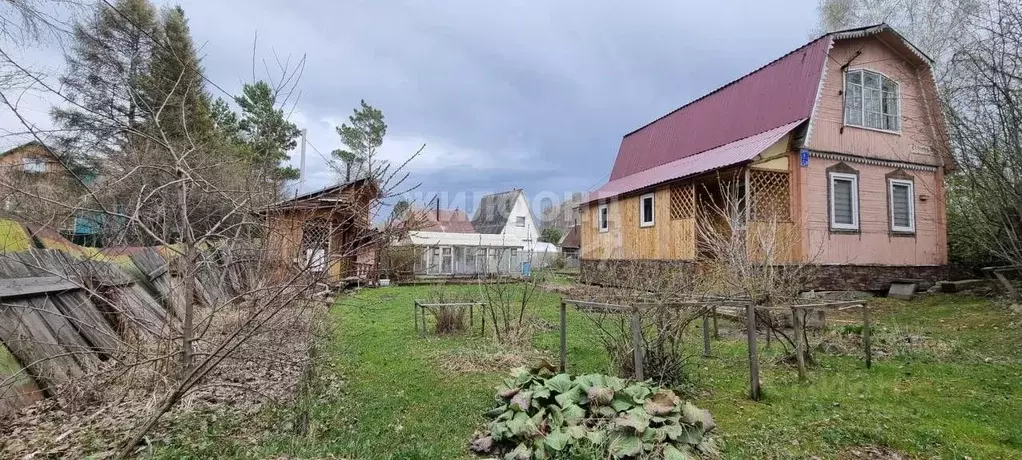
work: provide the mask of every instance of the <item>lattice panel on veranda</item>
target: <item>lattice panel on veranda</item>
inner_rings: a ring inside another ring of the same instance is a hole
[[[790,197],[789,176],[788,172],[764,171],[753,170],[750,175],[749,181],[751,192],[751,218],[755,221],[790,221]]]
[[[320,218],[306,220],[302,226],[302,232],[301,247],[303,251],[313,249],[322,250],[326,249],[330,231],[328,222],[324,219]]]
[[[671,220],[695,218],[695,190],[692,183],[675,185],[671,189],[671,193],[670,197],[671,205]]]

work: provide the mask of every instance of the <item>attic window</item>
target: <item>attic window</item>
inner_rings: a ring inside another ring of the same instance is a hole
[[[518,216],[516,219],[516,226],[519,227],[526,227],[526,217],[524,216]]]
[[[891,79],[879,73],[866,70],[851,70],[845,73],[845,125],[895,132],[900,131],[900,96],[898,83]]]
[[[41,173],[45,172],[45,162],[42,158],[34,157],[24,158],[23,167],[25,172],[34,173]]]

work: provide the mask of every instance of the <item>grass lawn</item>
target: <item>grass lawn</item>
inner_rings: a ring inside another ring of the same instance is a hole
[[[794,368],[774,362],[780,346],[764,351],[761,368],[765,399],[757,403],[746,399],[748,376],[744,342],[727,339],[714,343],[714,357],[693,356],[690,367],[693,383],[688,396],[699,406],[709,409],[719,425],[717,433],[725,458],[843,458],[851,446],[883,446],[923,458],[1022,458],[1022,349],[1017,318],[987,300],[964,297],[934,296],[911,302],[880,299],[875,304],[878,348],[896,352],[875,360],[873,370],[866,370],[861,356],[816,355],[820,363],[810,370],[810,382],[799,385]],[[340,300],[330,313],[337,329],[319,351],[322,361],[309,406],[309,435],[298,438],[279,422],[290,410],[266,411],[258,417],[277,427],[253,445],[220,446],[203,452],[245,457],[273,456],[405,459],[467,458],[467,443],[484,421],[481,414],[491,407],[494,387],[507,372],[496,366],[478,371],[457,372],[444,369],[464,356],[493,354],[502,351],[478,335],[420,338],[414,331],[411,312],[412,299],[426,297],[430,286],[371,289]],[[608,372],[609,362],[583,315],[569,312],[568,364],[571,372]],[[550,326],[557,325],[558,296],[540,292],[534,304],[535,312]],[[558,339],[554,327],[536,334],[534,347],[556,357]],[[883,344],[897,337],[913,337],[918,346],[900,342]],[[693,355],[701,344],[699,330],[692,332]],[[478,293],[478,287],[458,287],[466,294]],[[180,455],[184,451],[171,448],[163,453]]]

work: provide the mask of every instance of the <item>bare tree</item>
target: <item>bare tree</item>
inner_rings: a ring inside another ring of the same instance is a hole
[[[949,224],[953,246],[961,246],[959,253],[973,254],[980,260],[994,259],[1014,265],[1022,264],[1022,6],[1013,1],[997,1],[991,14],[973,19],[967,27],[972,32],[960,40],[951,63],[954,77],[944,87],[944,105],[951,142],[952,153],[957,161],[958,171],[948,181],[949,209]]]

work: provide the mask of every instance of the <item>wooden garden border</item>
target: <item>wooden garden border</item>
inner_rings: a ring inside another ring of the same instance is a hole
[[[474,326],[474,310],[476,306],[480,307],[481,328],[480,329],[481,335],[485,336],[486,310],[486,304],[482,302],[441,303],[428,303],[425,301],[417,299],[413,301],[413,318],[415,325],[416,332],[422,337],[426,336],[428,331],[428,327],[426,323],[426,310],[432,308],[444,308],[457,307],[461,308],[468,307],[470,319],[469,330]],[[421,329],[420,326],[420,317],[421,319]]]
[[[660,304],[640,303],[629,305],[583,301],[562,298],[560,305],[560,361],[559,366],[560,372],[566,372],[566,352],[567,348],[566,327],[566,317],[567,305],[574,305],[578,311],[626,314],[631,315],[631,325],[635,380],[644,380],[643,365],[641,313],[644,307],[662,306],[682,308],[702,308],[703,348],[703,357],[710,356],[710,346],[711,342],[710,323],[712,316],[713,338],[719,339],[719,330],[717,326],[717,307],[744,307],[746,312],[747,343],[749,364],[749,398],[759,400],[762,394],[759,377],[757,318],[756,311],[772,311],[791,312],[793,320],[792,324],[795,334],[797,364],[799,380],[806,381],[805,345],[806,339],[799,311],[814,310],[843,311],[852,308],[862,308],[863,327],[862,336],[867,370],[872,368],[871,331],[871,321],[868,304],[866,300],[824,302],[809,304],[800,304],[787,307],[772,307],[758,306],[746,300],[711,299],[703,301],[671,301]]]

